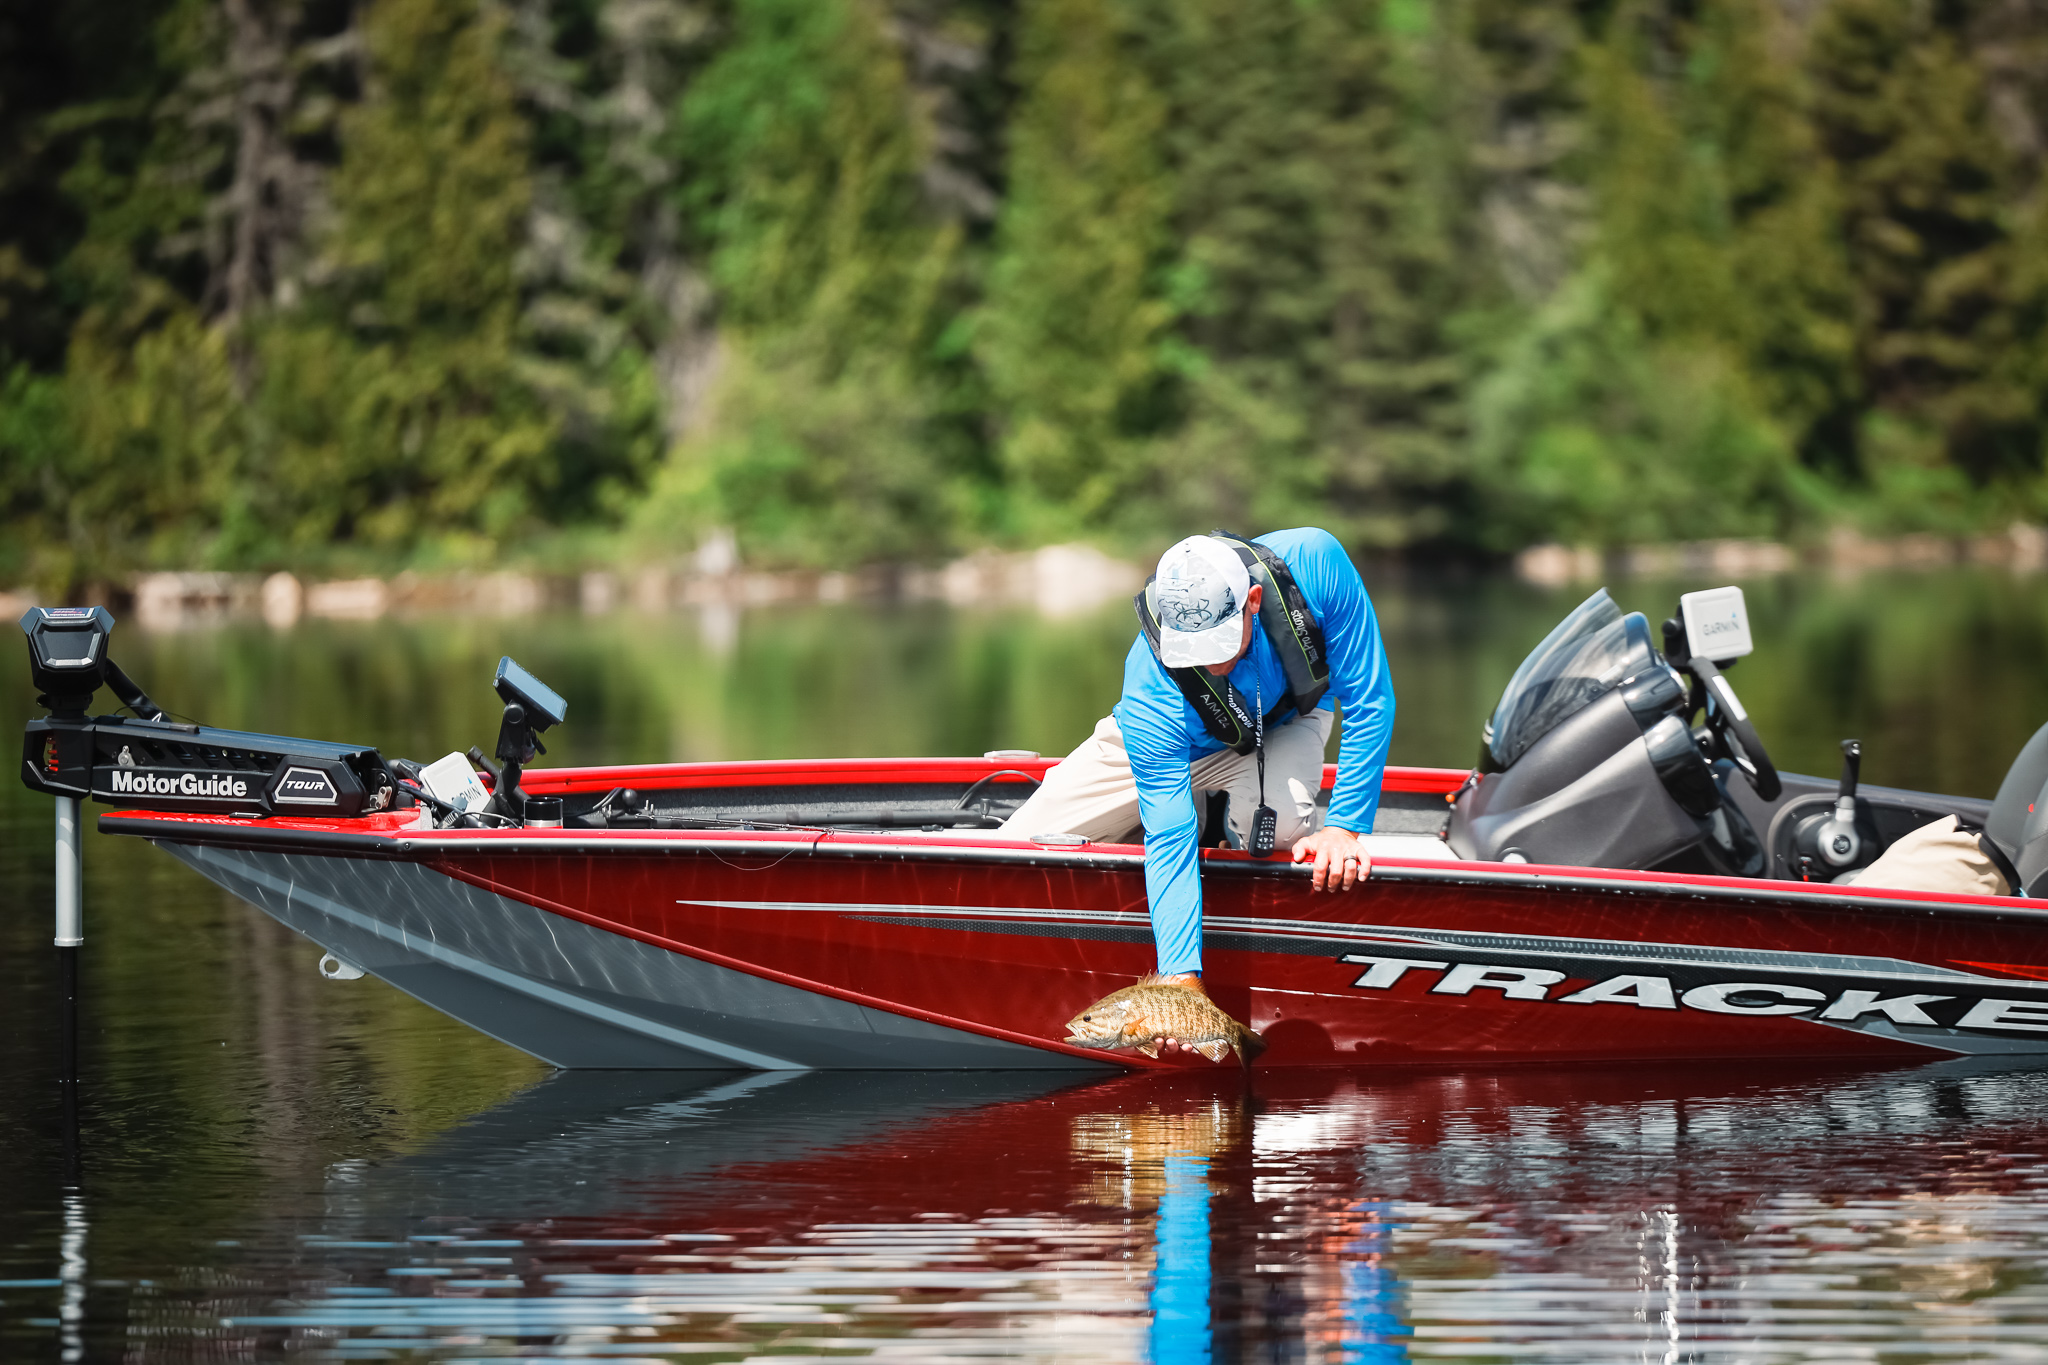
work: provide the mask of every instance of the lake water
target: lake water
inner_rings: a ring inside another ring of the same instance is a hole
[[[67,1184],[54,1066],[49,802],[0,783],[0,1360],[435,1359],[1269,1361],[2048,1361],[2048,1071],[1964,1065],[1853,1071],[1751,1066],[1495,1072],[1209,1073],[1096,1081],[991,1075],[555,1074],[371,981],[322,981],[317,952],[144,844],[88,835],[80,1178]],[[509,652],[570,698],[548,762],[1065,750],[1114,699],[1130,627],[1123,608],[1064,622],[987,611],[849,606],[697,616],[441,620],[116,633],[114,655],[167,708],[210,723],[358,741],[422,760],[493,736],[492,665]],[[1986,796],[2048,709],[2048,584],[1986,571],[1748,584],[1759,652],[1730,674],[1782,768],[1832,774],[1841,737],[1864,739],[1868,781]],[[1582,594],[1416,576],[1374,583],[1401,698],[1394,761],[1462,767],[1512,666]],[[1615,596],[1660,620],[1693,583],[1624,583]],[[0,714],[25,719],[33,703],[20,665],[0,673]]]

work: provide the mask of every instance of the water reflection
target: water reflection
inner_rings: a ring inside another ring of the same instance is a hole
[[[555,1076],[402,1158],[333,1163],[296,1203],[290,1191],[238,1241],[116,1290],[96,1279],[84,1307],[100,1341],[125,1336],[132,1359],[309,1354],[332,1360],[526,1358],[1191,1361],[1492,1359],[1598,1361],[2035,1360],[2048,1353],[2048,1075],[1970,1062],[1890,1072],[1560,1071],[1501,1075],[1134,1077],[1077,1085],[1020,1075]],[[14,1281],[0,1291],[16,1345],[42,1292]]]

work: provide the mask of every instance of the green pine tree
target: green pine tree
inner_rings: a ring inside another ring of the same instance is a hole
[[[1459,409],[1462,367],[1447,332],[1468,301],[1470,234],[1456,221],[1457,198],[1468,190],[1451,129],[1461,115],[1442,78],[1465,55],[1431,10],[1369,1],[1316,6],[1255,1],[1151,5],[1138,25],[1144,62],[1169,105],[1164,136],[1179,258],[1163,276],[1180,321],[1164,356],[1179,377],[1150,500],[1161,527],[1220,520],[1264,525],[1314,519],[1366,544],[1394,545],[1445,533],[1442,496],[1461,476]]]
[[[1001,461],[1012,488],[1014,528],[1031,538],[1064,536],[1112,520],[1151,476],[1149,441],[1161,428],[1162,391],[1171,381],[1165,350],[1173,314],[1162,279],[1172,201],[1159,147],[1167,106],[1131,50],[1134,37],[1116,0],[1033,0],[1021,14],[1016,77],[1021,93],[1010,127],[1009,180],[976,343],[993,395]]]
[[[693,83],[681,105],[680,152],[692,169],[691,204],[713,246],[712,268],[727,322],[759,335],[801,330],[815,338],[828,369],[845,364],[859,352],[912,352],[928,334],[930,303],[949,263],[954,236],[927,208],[918,178],[929,130],[915,106],[902,55],[889,36],[886,13],[867,0],[741,0],[725,50]]]
[[[677,145],[688,169],[682,197],[696,235],[710,246],[710,275],[718,290],[723,360],[711,420],[675,452],[638,519],[644,538],[665,550],[712,523],[733,524],[749,561],[839,566],[878,559],[929,559],[950,549],[963,510],[958,472],[946,466],[928,428],[934,403],[928,370],[958,258],[960,224],[932,203],[920,183],[931,130],[883,11],[873,0],[740,0],[723,48],[690,86],[679,105]]]
[[[198,305],[208,277],[204,235],[211,187],[222,173],[232,148],[218,130],[196,115],[207,73],[220,67],[226,48],[218,13],[198,0],[181,1],[124,17],[140,31],[117,36],[86,28],[131,62],[111,89],[48,115],[42,132],[64,146],[68,161],[59,184],[80,218],[80,231],[51,275],[60,293],[74,300],[60,394],[45,394],[37,408],[60,415],[61,459],[42,464],[35,483],[43,509],[35,519],[36,575],[54,585],[110,579],[144,565],[204,563],[213,551],[221,500],[241,469],[244,446],[228,348],[207,326]]]
[[[1735,348],[1771,418],[1782,427],[1810,466],[1836,470],[1843,465],[1845,423],[1862,398],[1855,365],[1854,296],[1838,182],[1818,143],[1801,74],[1785,53],[1798,50],[1787,15],[1760,0],[1713,0],[1701,6],[1691,33],[1683,88],[1687,122],[1725,223],[1726,310],[1700,329]]]
[[[1774,145],[1745,120],[1788,107],[1784,72],[1774,69],[1757,33],[1766,16],[1746,0],[1708,0],[1685,22],[1657,3],[1621,5],[1600,39],[1581,48],[1588,137],[1580,158],[1591,194],[1592,232],[1575,274],[1535,311],[1475,395],[1479,459],[1488,470],[1489,532],[1503,548],[1530,538],[1602,543],[1782,532],[1802,505],[1794,455],[1799,437],[1826,409],[1827,356],[1818,358],[1823,402],[1811,402],[1791,362],[1829,336],[1828,313],[1825,197],[1799,176],[1818,168],[1796,143]],[[1758,299],[1746,269],[1783,286],[1776,298]]]
[[[343,122],[343,158],[332,185],[336,230],[326,249],[333,280],[301,315],[283,320],[265,332],[263,411],[280,453],[266,471],[288,541],[304,546],[344,540],[387,549],[437,544],[451,554],[483,554],[541,523],[551,504],[574,497],[553,457],[555,427],[522,371],[516,331],[520,306],[519,262],[532,195],[528,132],[503,62],[504,26],[499,12],[471,0],[378,0],[362,25],[368,66],[366,98]]]
[[[1807,67],[1814,87],[1813,118],[1838,183],[1853,275],[1857,375],[1880,420],[1862,432],[1859,453],[1863,475],[1880,486],[1897,480],[1897,495],[1884,499],[1894,515],[1912,519],[1937,485],[1969,516],[1967,498],[1942,480],[1945,466],[1981,485],[2030,476],[2039,468],[2040,402],[2038,389],[2013,381],[2000,360],[2031,340],[2021,335],[2011,217],[2019,196],[2018,168],[1991,125],[1984,75],[1965,43],[1966,12],[1909,0],[1832,0],[1809,36]]]

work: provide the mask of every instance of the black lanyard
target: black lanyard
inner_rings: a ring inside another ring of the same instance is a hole
[[[1259,783],[1259,803],[1261,808],[1266,807],[1265,772],[1265,758],[1263,744],[1264,715],[1262,689],[1262,680],[1255,680],[1255,749]]]
[[[1253,815],[1248,843],[1252,856],[1265,857],[1273,853],[1277,842],[1277,813],[1267,804],[1265,782],[1265,758],[1263,742],[1264,714],[1261,679],[1255,681],[1255,750],[1259,784],[1259,804]]]

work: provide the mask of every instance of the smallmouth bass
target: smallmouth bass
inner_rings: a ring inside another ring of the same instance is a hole
[[[1171,1038],[1190,1046],[1212,1062],[1220,1062],[1234,1050],[1245,1070],[1266,1046],[1258,1034],[1230,1017],[1201,991],[1182,986],[1164,985],[1157,976],[1148,976],[1091,1004],[1066,1024],[1069,1045],[1107,1049],[1133,1048],[1147,1056],[1157,1058],[1162,1040]]]

